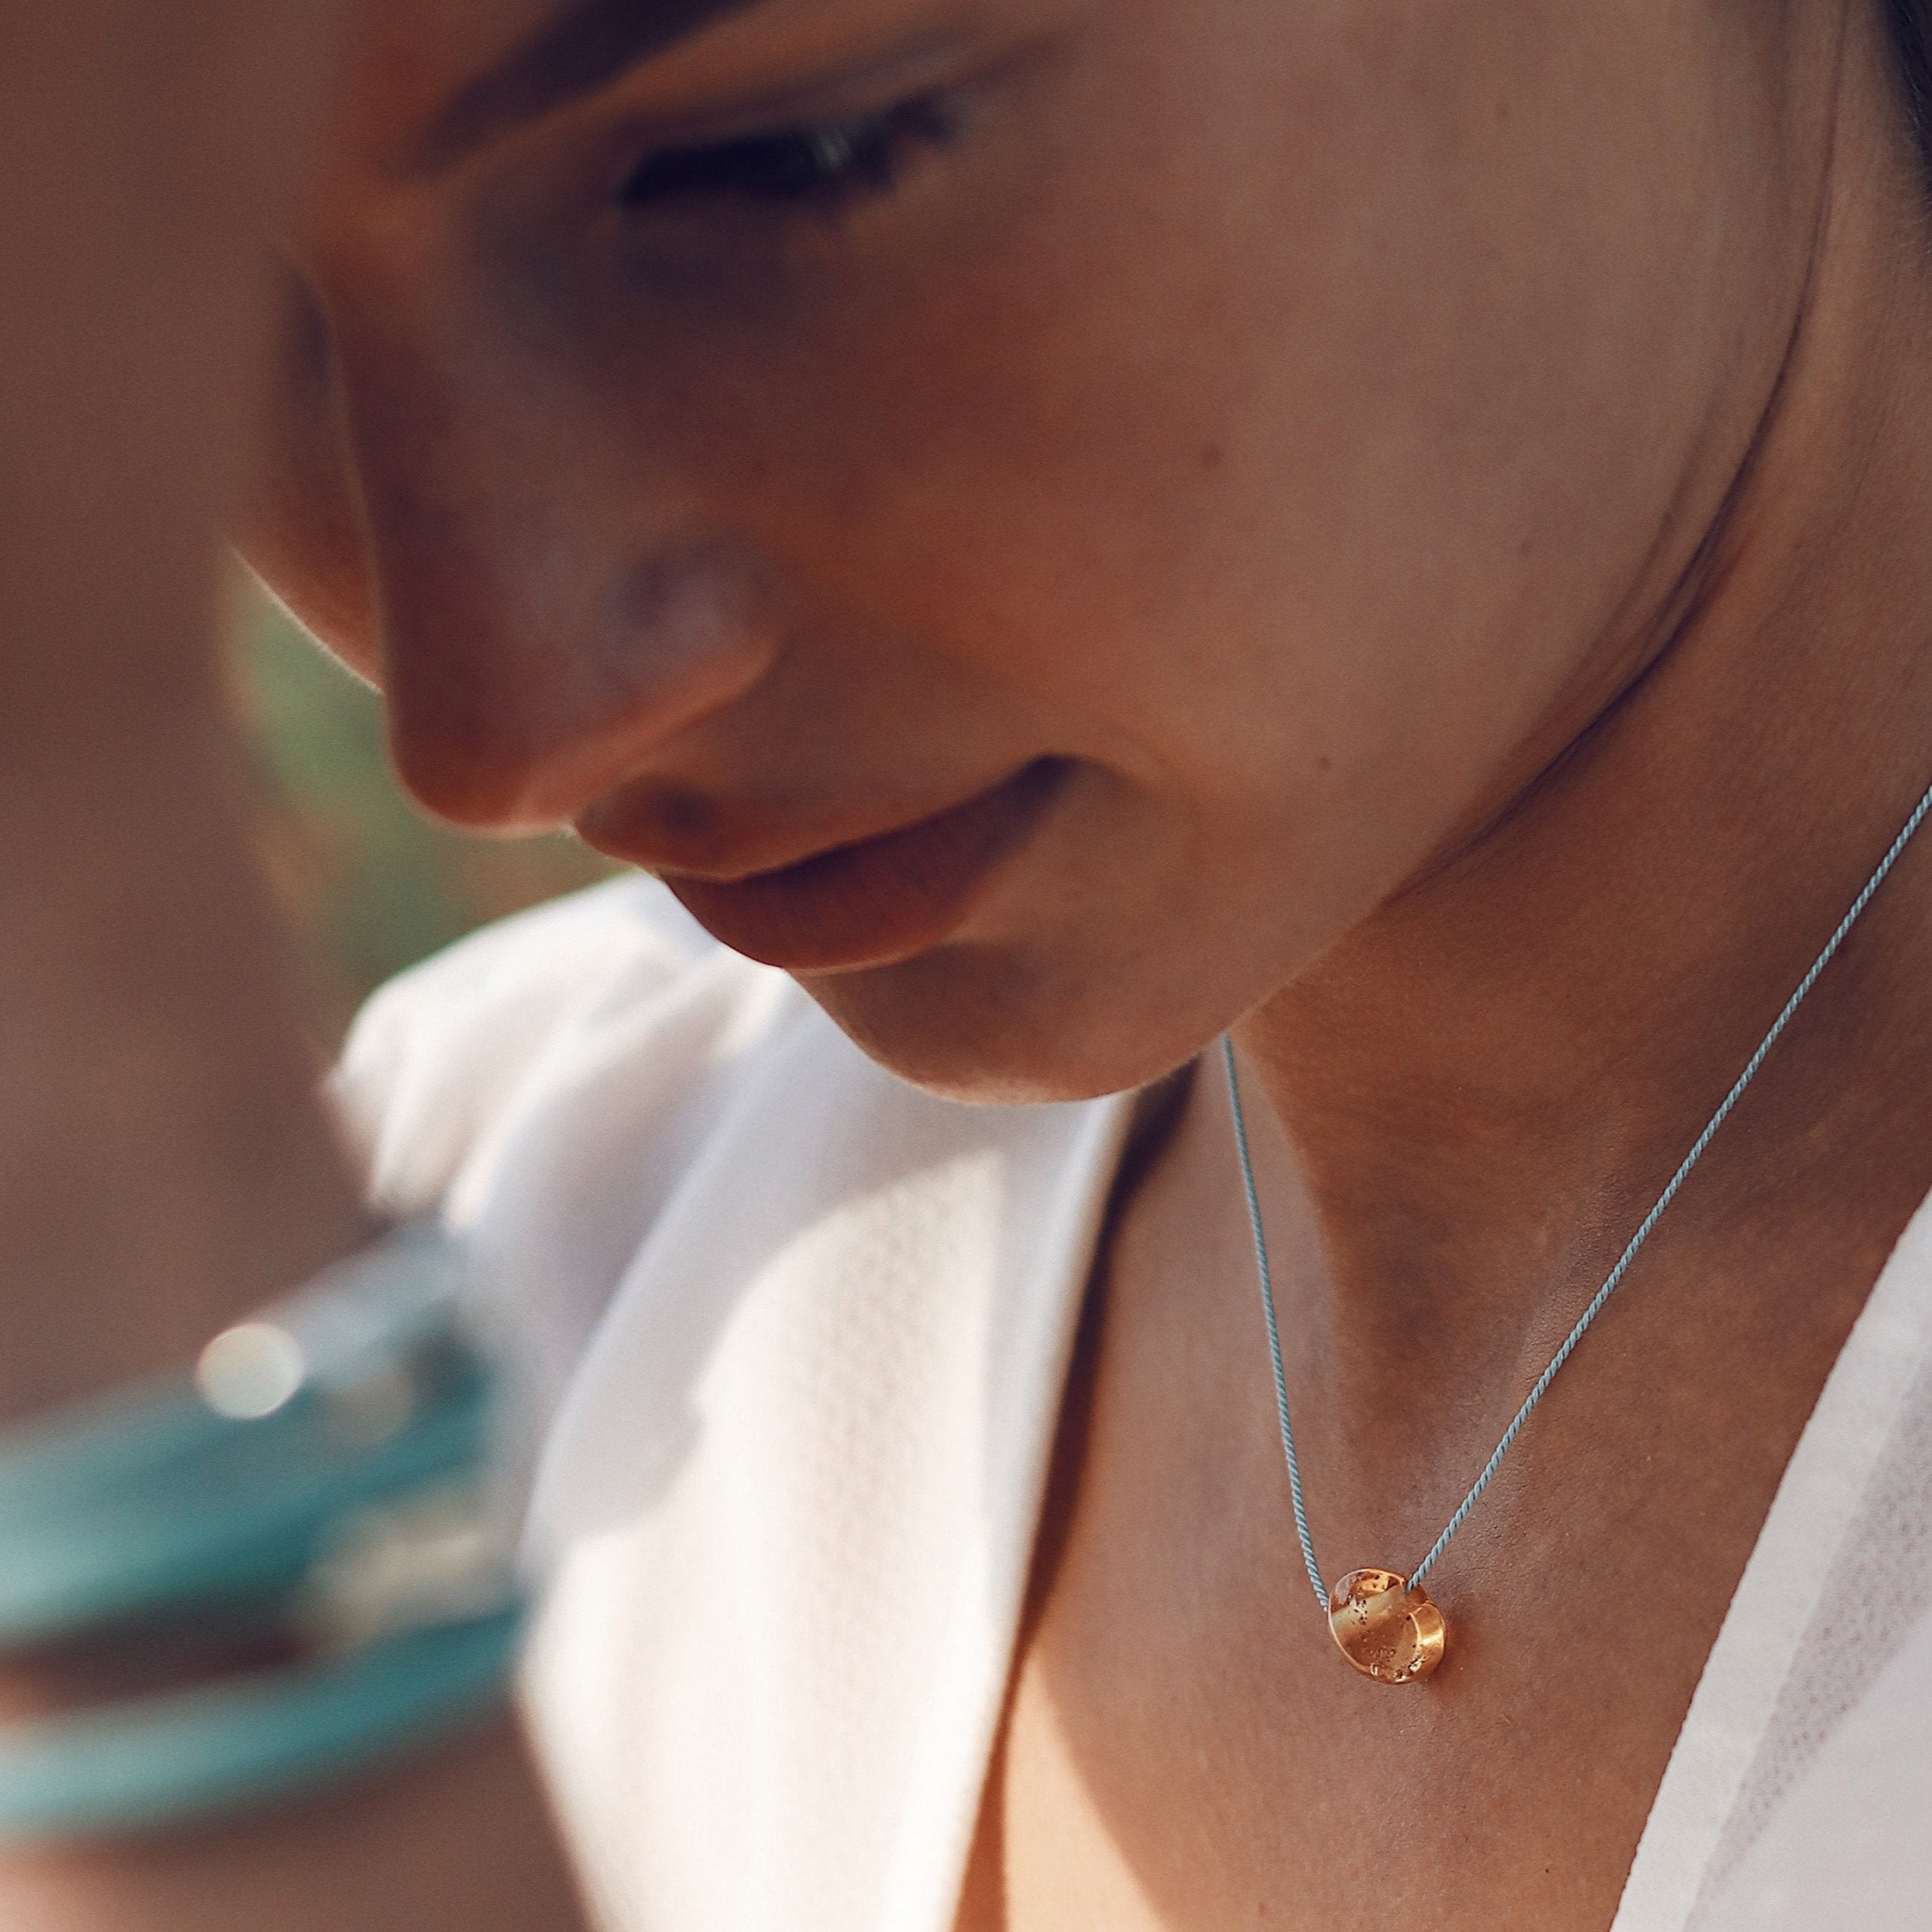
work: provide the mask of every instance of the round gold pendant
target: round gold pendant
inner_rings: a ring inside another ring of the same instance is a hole
[[[1330,1629],[1342,1654],[1357,1670],[1379,1682],[1398,1684],[1420,1681],[1431,1675],[1442,1660],[1446,1642],[1446,1624],[1441,1612],[1420,1586],[1412,1589],[1405,1576],[1385,1570],[1365,1568],[1340,1579],[1330,1593]]]

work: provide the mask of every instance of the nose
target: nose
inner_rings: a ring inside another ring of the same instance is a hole
[[[584,394],[506,332],[496,340],[428,323],[391,292],[378,304],[379,331],[337,331],[343,419],[365,523],[370,596],[395,760],[405,784],[433,812],[458,824],[506,832],[568,823],[614,786],[646,774],[698,725],[730,706],[765,678],[782,647],[778,585],[751,544],[720,529],[718,518],[674,498],[665,467],[640,446],[635,418]]]

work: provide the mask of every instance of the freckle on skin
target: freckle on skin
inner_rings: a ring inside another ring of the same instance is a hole
[[[1225,461],[1225,451],[1219,442],[1211,442],[1204,446],[1201,452],[1200,460],[1202,468],[1209,471],[1217,471],[1223,466]]]

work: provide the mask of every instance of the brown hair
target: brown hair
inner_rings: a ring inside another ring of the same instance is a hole
[[[1886,0],[1886,8],[1900,58],[1909,106],[1929,164],[1932,162],[1932,0]]]

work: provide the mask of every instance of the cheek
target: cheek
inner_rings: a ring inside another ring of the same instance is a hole
[[[1184,8],[1123,8],[1136,30],[1106,32],[960,151],[892,236],[777,303],[686,329],[667,308],[620,386],[658,396],[639,429],[712,511],[743,519],[825,598],[955,657],[1046,744],[1283,831],[1319,809],[1413,801],[1396,840],[1420,847],[1466,806],[1578,676],[1641,570],[1687,466],[1722,341],[1706,320],[1726,268],[1688,125],[1678,152],[1638,58],[1568,8],[1444,9],[1408,24],[1398,55],[1358,7],[1330,2],[1285,32],[1271,5],[1211,36],[1187,33]],[[1662,118],[1653,173],[1598,164],[1619,125]]]
[[[1644,94],[1694,49],[1618,45],[1628,12],[1532,4],[1420,10],[1392,38],[1358,0],[1309,0],[1286,32],[1277,0],[1221,0],[1213,34],[1192,30],[1187,6],[1120,4],[1065,61],[1042,67],[896,211],[868,212],[848,253],[777,280],[761,302],[573,264],[464,283],[462,335],[488,340],[503,394],[548,398],[533,462],[509,463],[501,434],[476,440],[485,478],[568,502],[572,571],[592,582],[617,552],[719,532],[754,550],[827,622],[778,710],[774,768],[952,770],[1060,752],[1109,776],[1059,890],[1114,908],[1066,943],[1102,940],[1160,990],[1207,946],[1238,964],[1201,1036],[1255,1000],[1420,861],[1600,651],[1682,481],[1726,337],[1715,295],[1754,238],[1724,229],[1687,113]],[[283,397],[274,469],[246,548],[274,586],[340,656],[370,674],[377,645],[352,479],[341,465],[328,383],[311,376]],[[1644,164],[1600,166],[1622,125],[1648,123]],[[840,684],[855,636],[892,640],[891,659]],[[392,423],[362,422],[370,437],[416,460]],[[489,416],[474,370],[458,400]]]
[[[955,1070],[1018,1064],[1067,1067],[1069,1093],[1144,1077],[1150,1066],[1112,1058],[1130,1035],[1155,1058],[1181,1055],[1276,987],[1420,866],[1624,658],[1652,592],[1660,603],[1722,494],[1778,360],[1787,305],[1748,180],[1719,178],[1697,131],[1716,106],[1660,76],[1712,70],[1697,44],[1619,49],[1617,25],[1546,7],[1444,9],[1418,17],[1398,62],[1359,8],[1310,7],[1304,34],[1256,30],[1240,44],[1274,50],[1237,80],[1197,46],[1116,44],[1071,80],[1022,166],[988,160],[974,210],[896,272],[861,272],[734,376],[760,398],[758,416],[704,418],[713,444],[760,448],[747,496],[771,502],[795,556],[968,662],[1044,746],[1088,758],[1126,783],[1081,830],[1082,864],[1046,861],[1010,922],[1009,973],[958,956],[826,997],[881,1057],[966,1092]],[[1094,1040],[1082,989],[1111,989]],[[1014,1053],[1016,1013],[1040,1023],[1026,1057]],[[1643,159],[1600,166],[1642,128]]]

